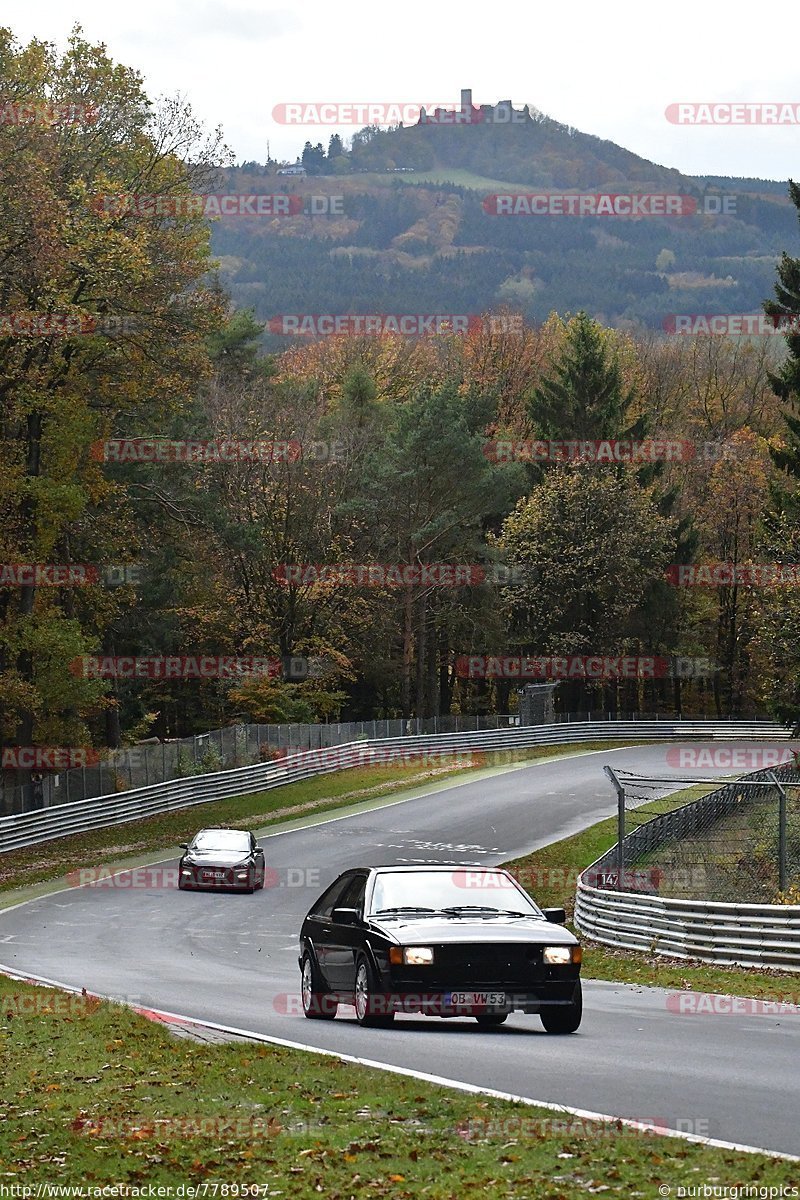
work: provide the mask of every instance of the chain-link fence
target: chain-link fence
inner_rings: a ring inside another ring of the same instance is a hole
[[[202,774],[254,764],[274,756],[281,751],[320,749],[363,739],[400,737],[421,733],[452,733],[506,728],[517,723],[516,716],[467,716],[451,715],[422,720],[383,720],[322,724],[233,725],[188,738],[162,741],[155,739],[115,751],[103,752],[103,759],[94,765],[41,774],[29,783],[14,785],[0,778],[0,815],[8,815],[128,790],[195,774]]]
[[[681,899],[752,903],[800,902],[800,770],[794,762],[751,773],[726,784],[647,778],[605,768],[618,788],[618,845],[594,865],[588,884]],[[675,793],[676,782],[691,784]]]

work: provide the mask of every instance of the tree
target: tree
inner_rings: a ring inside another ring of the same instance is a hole
[[[539,655],[603,654],[618,655],[627,651],[651,585],[662,575],[668,562],[674,522],[659,513],[657,502],[630,474],[599,472],[593,463],[575,463],[555,466],[527,499],[521,500],[504,522],[498,542],[508,564],[530,568],[528,581],[505,588],[503,593],[512,644],[523,652]]]
[[[320,175],[324,169],[325,163],[325,152],[321,142],[314,146],[308,140],[305,144],[302,155],[302,164],[306,171],[310,175]]]
[[[777,323],[787,323],[786,344],[788,355],[780,370],[769,375],[774,392],[785,405],[783,419],[788,430],[788,445],[771,448],[773,461],[795,486],[800,478],[800,258],[792,258],[784,251],[777,267],[778,281],[774,287],[776,299],[765,302],[764,311]],[[783,485],[774,491],[775,508],[790,510],[796,518],[800,518],[800,502],[796,487]],[[790,180],[789,193],[800,219],[800,185]]]
[[[89,449],[95,439],[130,430],[146,414],[148,432],[188,398],[209,364],[204,341],[220,317],[216,299],[201,283],[209,267],[209,226],[184,203],[226,156],[216,137],[208,140],[181,101],[153,109],[135,72],[111,62],[103,47],[87,44],[76,27],[64,56],[38,40],[21,49],[8,30],[0,30],[0,71],[7,94],[46,113],[52,104],[80,102],[98,113],[96,120],[65,124],[48,118],[0,126],[0,174],[5,182],[0,220],[0,266],[5,318],[0,327],[0,411],[3,463],[0,517],[7,563],[105,563],[133,558],[129,498],[107,479]],[[22,744],[87,745],[89,717],[112,706],[104,685],[71,673],[70,661],[101,646],[107,629],[134,598],[127,587],[111,593],[100,587],[44,588],[33,582],[0,593],[1,737]],[[165,194],[176,206],[169,218],[154,208],[109,204],[102,198]]]
[[[482,452],[483,432],[492,408],[477,395],[461,396],[453,384],[437,389],[422,387],[408,403],[394,407],[387,415],[387,436],[366,464],[361,494],[352,505],[369,534],[370,549],[384,562],[413,566],[429,563],[481,563],[488,558],[483,526],[492,518],[501,519],[525,485],[523,475],[517,466],[492,466]],[[429,693],[442,655],[449,652],[447,632],[437,620],[454,601],[442,597],[436,584],[409,584],[397,592],[396,607],[400,612],[400,704],[403,717],[410,716],[412,704],[412,673],[416,661],[417,711],[436,704]],[[485,589],[473,600],[492,602]]]
[[[530,402],[529,412],[538,436],[549,439],[590,440],[643,437],[648,423],[643,417],[633,418],[631,412],[635,399],[634,389],[624,386],[618,352],[613,344],[611,331],[604,330],[584,312],[580,312],[568,324],[560,354],[551,371],[536,387]]]

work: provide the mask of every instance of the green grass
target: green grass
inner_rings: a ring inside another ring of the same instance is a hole
[[[428,171],[417,172],[412,175],[400,176],[405,182],[442,184],[451,183],[482,192],[506,192],[513,190],[527,193],[538,190],[529,184],[517,183],[506,180],[498,180],[476,174],[466,169],[446,167],[439,167]]]
[[[537,747],[529,749],[475,754],[476,767],[456,766],[445,756],[433,766],[381,764],[337,772],[245,796],[211,802],[107,828],[69,836],[0,855],[0,894],[63,878],[66,872],[108,863],[138,864],[141,860],[188,840],[202,826],[227,826],[261,831],[288,819],[307,817],[346,807],[473,773],[477,770],[591,751],[645,743],[620,741],[599,741],[564,747]]]
[[[450,1091],[443,1087],[286,1048],[242,1043],[213,1046],[175,1040],[165,1029],[121,1007],[0,978],[0,1053],[5,1082],[0,1101],[0,1181],[8,1187],[42,1183],[96,1186],[114,1182],[131,1186],[209,1184],[260,1185],[260,1195],[295,1200],[360,1200],[369,1196],[450,1200],[484,1196],[493,1200],[558,1200],[594,1192],[621,1197],[657,1197],[662,1183],[673,1188],[696,1184],[781,1186],[797,1182],[797,1164],[627,1131],[613,1123],[593,1124],[538,1108]]]
[[[800,976],[769,969],[723,966],[600,945],[582,937],[584,952],[582,974],[586,978],[676,989],[686,989],[800,1003]],[[600,822],[577,834],[505,864],[541,905],[565,907],[569,918],[573,914],[577,875],[617,843],[617,822],[615,817]],[[696,786],[636,809],[639,814],[658,813],[680,806],[708,791],[708,787]]]

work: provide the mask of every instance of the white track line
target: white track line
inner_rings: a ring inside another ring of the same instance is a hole
[[[333,1057],[342,1061],[383,1071],[471,1094],[481,1095],[534,1107],[600,1123],[611,1123],[640,1132],[675,1138],[704,1146],[752,1154],[759,1154],[775,1159],[800,1162],[800,1156],[702,1136],[652,1125],[648,1123],[541,1100],[484,1087],[445,1077],[264,1034],[170,1012],[133,1005],[126,1005],[142,1015],[167,1023],[180,1022],[286,1048]],[[0,964],[0,973],[25,982],[60,988],[75,994],[83,994],[83,990],[53,980],[21,973]],[[101,999],[115,999],[86,992]]]

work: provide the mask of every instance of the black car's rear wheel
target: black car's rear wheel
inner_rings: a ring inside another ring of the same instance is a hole
[[[580,979],[576,985],[572,1002],[568,1005],[549,1008],[543,1007],[540,1012],[542,1023],[546,1032],[556,1034],[569,1034],[575,1032],[581,1024],[582,1014],[582,989]]]
[[[372,969],[366,958],[362,956],[358,960],[356,968],[355,989],[354,1001],[357,1021],[363,1027],[385,1027],[391,1025],[394,1019],[394,1012],[387,1012],[381,998],[378,994]]]
[[[505,1013],[497,1014],[484,1014],[476,1017],[478,1025],[483,1028],[489,1028],[502,1025],[507,1019],[509,1014]]]
[[[338,1003],[330,994],[320,990],[317,971],[310,955],[306,953],[303,959],[301,974],[301,997],[304,1016],[309,1019],[332,1020],[337,1015]]]

